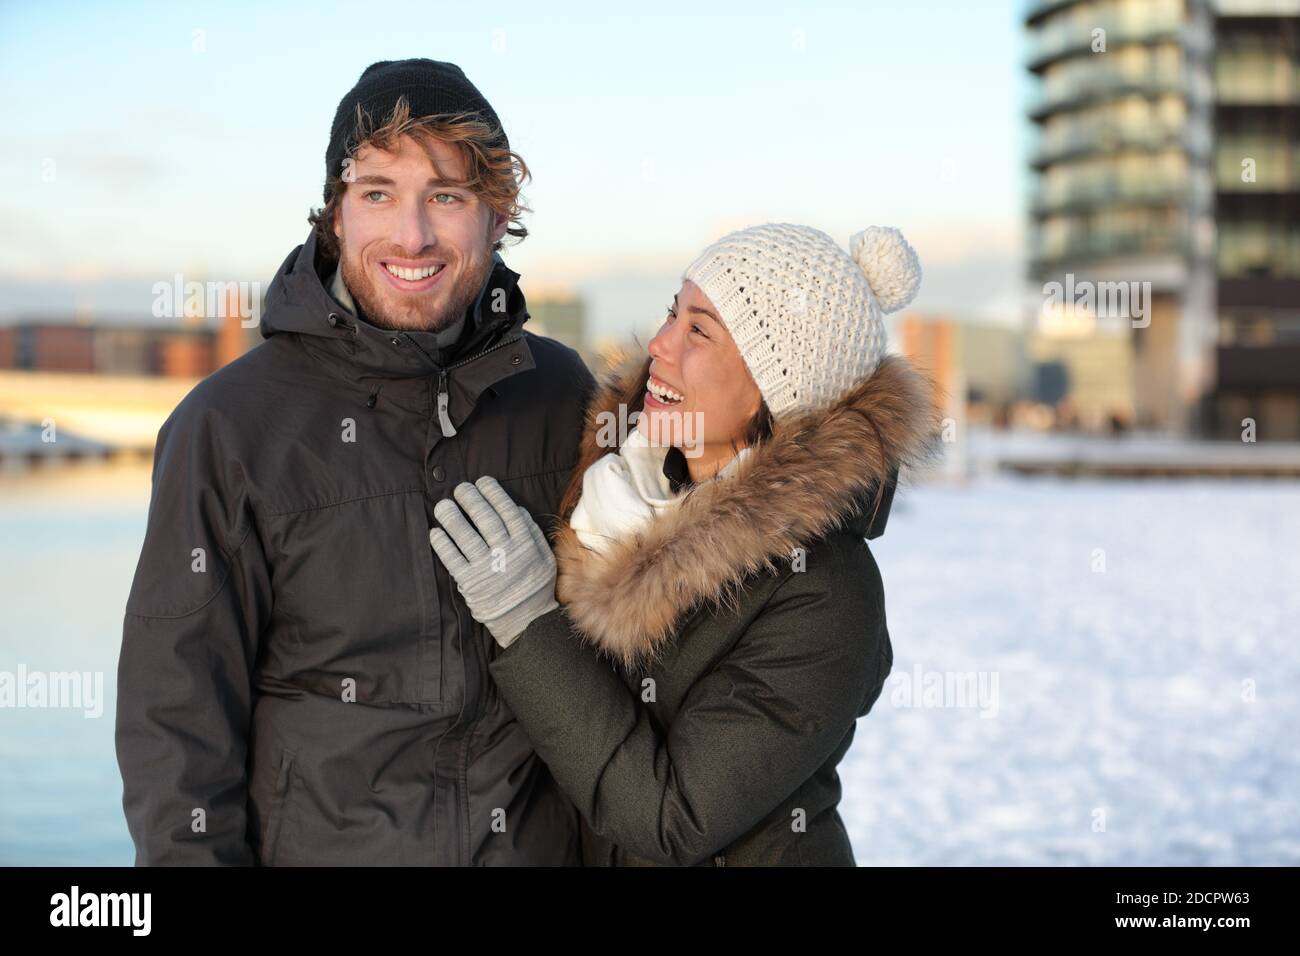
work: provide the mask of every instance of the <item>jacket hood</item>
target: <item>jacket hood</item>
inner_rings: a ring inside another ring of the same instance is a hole
[[[734,607],[745,578],[761,569],[777,573],[793,552],[838,529],[869,539],[883,534],[901,467],[929,458],[941,419],[933,384],[900,355],[885,355],[875,372],[828,407],[780,417],[769,440],[757,445],[728,479],[693,485],[679,506],[652,519],[642,530],[614,542],[601,554],[583,546],[568,521],[582,489],[582,474],[597,459],[615,449],[600,446],[601,424],[619,420],[620,403],[628,414],[641,409],[651,358],[642,353],[623,361],[608,375],[589,403],[579,460],[563,500],[554,537],[558,576],[557,595],[574,625],[587,641],[628,667],[656,656],[687,614],[706,603]]]
[[[461,357],[472,355],[518,333],[529,316],[519,283],[520,275],[507,267],[499,254],[494,254],[494,262],[471,323],[454,352],[438,346],[434,333],[412,330],[397,332],[380,328],[344,308],[328,291],[327,284],[338,262],[319,251],[314,229],[305,242],[287,255],[268,288],[267,299],[259,327],[264,339],[284,332],[303,335],[343,357],[356,373],[397,377],[429,375]],[[500,288],[506,293],[506,312],[492,312],[485,304],[494,300],[493,290]]]

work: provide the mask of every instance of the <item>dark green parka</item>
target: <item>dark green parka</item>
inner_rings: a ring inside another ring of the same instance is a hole
[[[927,455],[937,423],[933,388],[905,359],[890,355],[874,373],[829,408],[784,417],[730,478],[691,486],[681,504],[599,554],[585,547],[567,525],[587,466],[608,452],[609,422],[640,408],[651,359],[637,355],[608,377],[588,408],[583,448],[553,532],[561,607],[538,619],[493,661],[490,668],[498,689],[559,784],[584,817],[583,856],[586,865],[855,865],[850,841],[836,808],[842,794],[836,768],[852,742],[856,722],[876,702],[892,664],[881,577],[866,540],[882,533],[900,467]]]

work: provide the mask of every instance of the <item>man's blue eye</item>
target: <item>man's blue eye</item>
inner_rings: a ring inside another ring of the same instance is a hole
[[[374,190],[376,191],[370,191],[365,194],[368,199],[373,196],[377,195],[381,196],[384,194],[380,191]]]

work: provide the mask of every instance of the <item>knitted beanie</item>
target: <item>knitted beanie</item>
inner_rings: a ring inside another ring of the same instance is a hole
[[[336,110],[326,154],[326,184],[324,190],[325,202],[329,201],[331,180],[342,175],[347,144],[356,138],[356,108],[359,104],[377,122],[387,117],[403,93],[407,98],[412,116],[474,112],[500,132],[495,144],[508,149],[509,144],[495,111],[456,64],[423,58],[414,58],[398,61],[379,61],[367,67],[352,90],[343,97]]]
[[[852,236],[847,254],[826,234],[814,228],[786,223],[769,223],[732,232],[705,249],[686,269],[681,278],[694,282],[712,302],[737,345],[773,417],[827,405],[874,372],[886,349],[883,315],[903,308],[917,295],[922,273],[916,253],[896,228],[870,226]]]

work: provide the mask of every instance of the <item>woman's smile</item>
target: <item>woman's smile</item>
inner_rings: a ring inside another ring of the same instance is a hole
[[[647,382],[647,390],[644,397],[646,406],[654,408],[668,408],[680,405],[685,397],[681,391],[674,388],[651,375]]]

